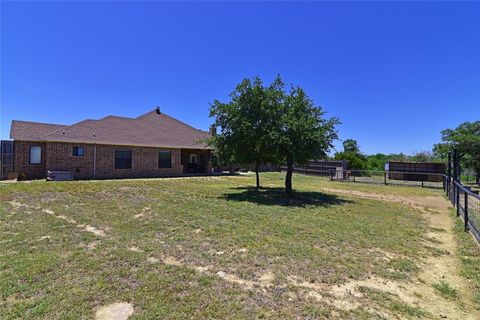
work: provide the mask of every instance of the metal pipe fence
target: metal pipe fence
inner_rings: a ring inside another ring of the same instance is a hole
[[[453,165],[449,163],[447,175],[442,174],[414,172],[376,171],[354,170],[333,170],[327,171],[308,168],[295,168],[294,172],[308,175],[325,176],[329,176],[331,181],[388,185],[405,186],[411,186],[442,189],[456,210],[456,215],[463,220],[464,228],[465,232],[471,232],[478,242],[480,242],[480,198],[479,191],[472,190],[471,187],[465,186],[459,181],[458,155],[454,153],[452,161]]]
[[[359,183],[405,186],[412,186],[433,188],[444,189],[444,175],[432,173],[410,172],[386,171],[347,170],[332,170],[330,173],[330,180],[333,181]]]
[[[472,233],[479,243],[480,241],[480,198],[479,191],[476,191],[458,181],[452,176],[442,174],[403,172],[381,171],[341,170],[331,171],[330,180],[335,181],[357,183],[364,183],[390,185],[425,187],[443,189],[449,200],[456,209],[456,214],[464,221],[464,230]],[[458,176],[458,169],[454,176]]]
[[[449,200],[456,209],[456,215],[462,219],[464,223],[464,231],[466,232],[470,231],[480,243],[480,196],[459,182],[450,177],[445,176],[445,187],[444,189]]]

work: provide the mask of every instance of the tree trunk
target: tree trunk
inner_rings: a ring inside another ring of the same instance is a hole
[[[479,168],[476,172],[476,184],[480,186],[480,170]]]
[[[256,188],[259,189],[260,189],[260,185],[259,172],[259,164],[257,163],[255,163],[255,167],[256,179]]]
[[[292,186],[292,176],[294,169],[293,159],[289,158],[287,160],[287,169],[285,181],[285,190],[287,194],[292,194],[293,191]]]

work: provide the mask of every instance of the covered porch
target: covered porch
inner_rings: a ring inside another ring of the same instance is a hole
[[[209,173],[210,150],[206,149],[181,149],[181,163],[183,167],[183,174],[205,174]]]

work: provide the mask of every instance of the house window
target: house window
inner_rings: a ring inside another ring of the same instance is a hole
[[[195,154],[190,154],[190,158],[189,156],[190,163],[195,163],[196,165],[197,161],[197,155]]]
[[[73,147],[73,156],[84,156],[84,147]]]
[[[41,164],[42,162],[41,156],[42,154],[41,146],[30,146],[30,164]]]
[[[128,149],[116,149],[115,152],[115,169],[131,169],[132,167],[132,151]]]
[[[158,162],[159,169],[160,168],[171,168],[171,151],[159,151]]]

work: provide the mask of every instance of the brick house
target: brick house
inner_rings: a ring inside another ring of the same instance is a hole
[[[159,108],[135,118],[108,116],[98,120],[86,120],[70,125],[60,125],[12,120],[10,136],[14,141],[14,169],[23,177],[27,179],[45,178],[48,171],[68,171],[73,173],[75,179],[94,179],[173,176],[192,174],[206,174],[211,172],[210,160],[211,150],[203,140],[215,133],[212,128],[209,133],[192,127],[163,113]]]

